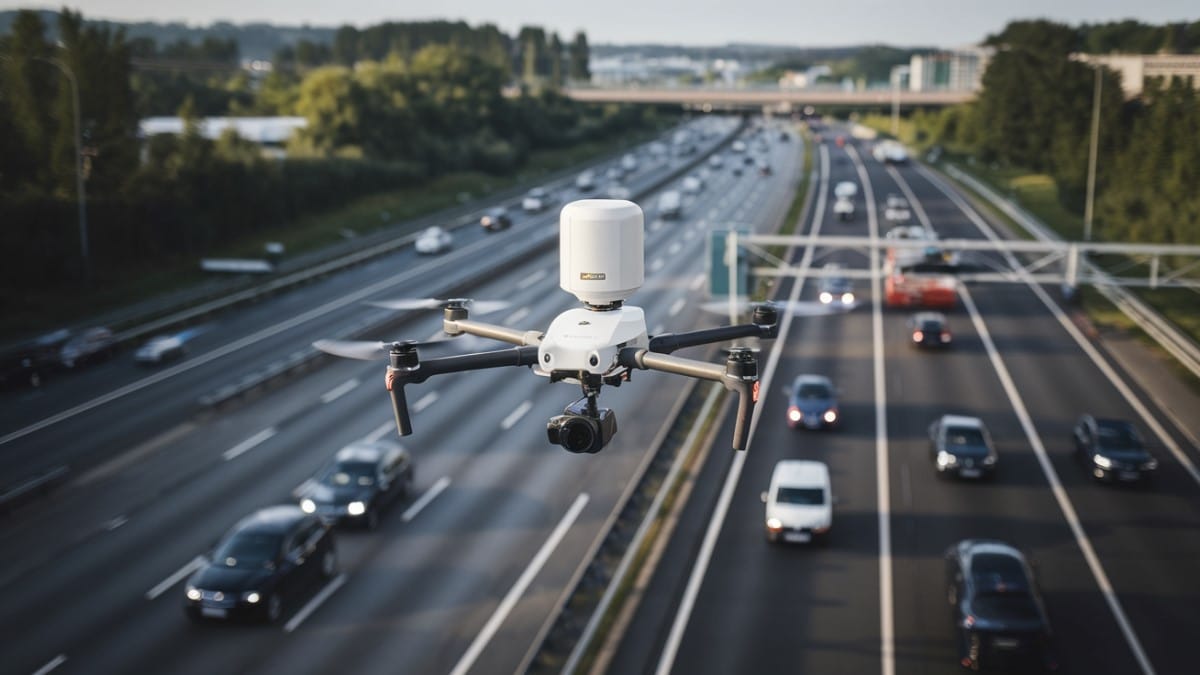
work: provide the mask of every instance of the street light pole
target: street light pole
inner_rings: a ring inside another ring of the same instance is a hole
[[[903,76],[909,72],[910,68],[907,66],[895,66],[892,71],[893,88],[892,111],[892,136],[899,138],[899,119],[900,97],[900,83]]]
[[[1091,130],[1086,197],[1084,220],[1084,241],[1091,241],[1093,215],[1094,211],[1094,199],[1098,145],[1099,120],[1100,114],[1102,83],[1102,68],[1101,64],[1095,64],[1095,73],[1094,96]]]

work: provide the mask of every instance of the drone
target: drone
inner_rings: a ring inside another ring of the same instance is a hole
[[[560,287],[583,303],[558,315],[545,331],[515,329],[469,319],[469,299],[436,301],[443,310],[443,332],[451,338],[467,334],[514,344],[510,348],[424,359],[419,357],[419,342],[364,343],[370,356],[362,356],[332,341],[319,341],[313,346],[336,355],[368,358],[385,354],[389,361],[385,381],[400,436],[413,434],[405,388],[439,374],[507,367],[526,367],[551,381],[579,384],[583,395],[547,423],[548,442],[574,453],[599,453],[617,433],[616,413],[598,405],[602,385],[618,386],[630,381],[633,370],[652,370],[718,382],[739,397],[732,447],[740,451],[746,448],[754,406],[759,397],[758,361],[750,348],[729,347],[724,365],[671,355],[674,351],[688,347],[753,337],[773,339],[778,333],[778,309],[769,303],[754,306],[750,323],[649,337],[642,308],[623,304],[644,282],[644,216],[640,207],[628,200],[586,199],[567,203],[560,212]]]

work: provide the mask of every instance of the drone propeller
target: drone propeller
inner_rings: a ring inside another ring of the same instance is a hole
[[[452,306],[469,306],[473,315],[484,315],[506,309],[513,304],[507,301],[489,300],[478,301],[466,298],[446,299],[424,298],[387,300],[370,302],[371,305],[383,308],[397,310],[442,309]]]
[[[852,309],[854,305],[847,306],[834,304],[825,304],[815,301],[797,301],[791,302],[786,301],[774,303],[778,311],[786,312],[794,316],[821,316],[841,313]],[[729,315],[729,303],[725,301],[714,301],[699,305],[703,311],[719,315]],[[736,305],[737,313],[744,313],[752,309],[755,303],[749,303],[744,300],[739,300]]]
[[[312,346],[323,352],[340,357],[361,360],[383,360],[388,358],[393,342],[371,341],[360,341],[325,339],[313,341]],[[450,338],[422,341],[403,341],[403,344],[407,344],[417,347],[427,347],[450,341]]]

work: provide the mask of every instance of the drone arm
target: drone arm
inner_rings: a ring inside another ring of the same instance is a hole
[[[778,310],[769,303],[755,307],[752,323],[698,330],[677,334],[663,334],[649,339],[649,351],[667,355],[682,348],[725,341],[744,337],[775,338],[778,331]]]
[[[738,348],[731,349],[725,366],[717,364],[652,352],[644,349],[628,348],[620,352],[619,363],[625,367],[659,371],[720,382],[729,390],[738,393],[739,402],[732,446],[738,450],[744,450],[747,444],[751,421],[758,392],[757,361],[749,350]]]
[[[447,335],[456,336],[464,333],[486,338],[493,339],[521,346],[537,346],[541,340],[541,333],[534,331],[522,331],[492,324],[465,319],[457,319],[445,318],[443,324],[443,330]]]
[[[433,375],[472,370],[478,370],[509,366],[530,366],[537,363],[538,350],[534,345],[476,353],[443,357],[420,361],[414,346],[397,343],[389,353],[390,363],[387,371],[386,384],[392,400],[394,413],[399,434],[405,436],[413,433],[404,388],[406,384],[423,382]]]

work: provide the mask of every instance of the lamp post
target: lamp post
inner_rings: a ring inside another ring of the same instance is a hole
[[[83,161],[81,137],[81,120],[78,85],[76,77],[68,65],[59,59],[48,57],[34,56],[30,59],[46,62],[60,69],[67,78],[71,86],[74,130],[75,166],[76,184],[83,280],[86,284],[90,279],[90,261],[86,211],[86,199],[83,170]],[[3,60],[11,60],[11,57],[0,55]]]
[[[1098,151],[1098,139],[1103,67],[1097,63],[1094,67],[1095,76],[1093,108],[1089,154],[1084,221],[1084,241],[1091,241],[1093,215],[1097,157]]]
[[[892,105],[892,136],[899,138],[899,133],[900,86],[901,79],[910,73],[910,66],[895,66],[892,70],[892,88],[893,92]]]

